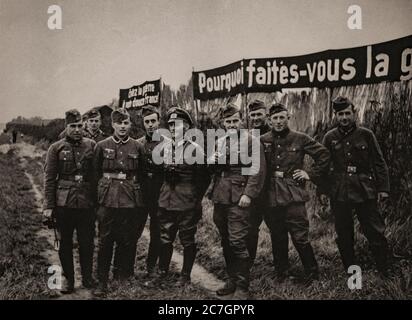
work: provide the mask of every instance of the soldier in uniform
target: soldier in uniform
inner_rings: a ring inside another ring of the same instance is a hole
[[[66,281],[62,293],[72,293],[74,289],[73,242],[73,234],[76,229],[79,246],[80,262],[83,286],[91,289],[95,284],[92,277],[94,226],[95,220],[92,175],[93,168],[92,164],[95,142],[82,136],[83,126],[80,113],[76,110],[68,110],[65,118],[66,126],[66,137],[51,145],[48,151],[45,166],[45,181],[44,185],[45,195],[44,215],[49,219],[54,214],[60,239],[59,256]]]
[[[309,223],[305,206],[305,202],[310,199],[305,188],[305,181],[310,180],[316,184],[320,183],[323,175],[327,170],[330,158],[328,150],[306,134],[289,129],[288,124],[290,116],[285,106],[281,104],[273,104],[269,112],[273,130],[260,137],[264,146],[268,165],[267,176],[268,184],[267,197],[269,208],[265,213],[264,219],[271,233],[275,267],[280,280],[287,276],[289,267],[288,256],[288,233],[290,233],[292,240],[304,267],[305,273],[305,285],[310,285],[318,276],[318,267],[312,247],[309,241]],[[309,155],[315,162],[307,173],[303,169],[304,155]]]
[[[259,231],[263,218],[264,211],[266,206],[265,201],[262,197],[265,193],[262,193],[260,199],[256,201],[250,216],[250,222],[251,228],[249,234],[248,244],[248,248],[250,256],[251,265],[253,265],[256,256],[258,243]],[[266,107],[263,101],[257,99],[251,102],[248,106],[248,113],[249,125],[251,129],[258,130],[260,136],[270,131],[271,128],[267,121],[267,116]]]
[[[137,241],[142,232],[147,216],[143,208],[144,207],[141,190],[141,179],[143,147],[139,142],[129,137],[129,133],[131,126],[130,115],[123,109],[113,111],[111,115],[114,134],[96,144],[94,155],[94,165],[96,173],[97,189],[97,199],[99,207],[97,213],[99,235],[98,264],[97,270],[99,283],[98,289],[94,292],[98,296],[104,296],[107,291],[107,283],[113,254],[114,244],[116,244],[114,262],[114,278],[125,279],[134,275],[134,269]]]
[[[102,122],[101,121],[101,115],[99,111],[95,109],[92,109],[87,115],[87,121],[86,119],[87,126],[85,130],[84,131],[84,136],[93,140],[97,142],[104,140],[107,136],[100,128]]]
[[[228,278],[224,286],[215,292],[219,296],[233,295],[233,299],[247,299],[249,294],[250,258],[247,246],[248,236],[250,228],[250,216],[254,202],[258,197],[263,187],[266,171],[266,164],[262,146],[258,138],[246,132],[246,135],[240,134],[241,122],[241,113],[234,104],[228,104],[220,113],[223,126],[227,130],[227,135],[217,141],[216,158],[225,157],[225,165],[215,165],[216,170],[211,187],[208,191],[208,195],[214,203],[214,209],[213,220],[219,231],[221,240]],[[237,163],[230,163],[229,158],[231,153],[239,154],[240,145],[248,144],[248,154],[252,154],[252,143],[258,144],[258,148],[253,150],[252,158],[258,166],[252,175],[242,175],[242,169],[251,166],[240,162],[238,157]],[[230,139],[238,136],[238,143],[231,143]]]
[[[325,135],[323,143],[330,151],[332,158],[330,172],[329,193],[332,211],[335,218],[336,240],[345,270],[350,266],[356,264],[354,248],[354,232],[353,211],[357,216],[362,230],[369,242],[372,253],[375,259],[378,271],[383,275],[387,276],[387,260],[388,248],[387,241],[384,235],[385,225],[377,206],[377,201],[387,200],[390,188],[388,169],[377,141],[372,131],[356,124],[356,117],[355,108],[351,101],[344,97],[337,97],[333,102],[333,107],[338,124],[337,128],[332,129]]]
[[[159,260],[159,273],[161,278],[165,278],[168,274],[170,262],[173,252],[173,244],[178,231],[183,250],[183,265],[180,276],[179,283],[186,284],[190,282],[190,278],[197,251],[197,247],[195,241],[195,234],[197,230],[197,224],[201,216],[201,203],[205,191],[208,185],[208,177],[205,164],[195,163],[189,164],[184,157],[187,148],[194,150],[195,155],[201,155],[204,159],[204,152],[202,147],[184,137],[185,132],[194,124],[191,117],[184,109],[173,107],[168,113],[167,118],[168,124],[172,139],[167,141],[164,147],[165,155],[169,153],[171,161],[167,161],[164,165],[164,182],[160,190],[159,201],[159,215],[161,244]]]
[[[146,135],[137,140],[144,146],[144,155],[143,178],[142,182],[143,186],[143,193],[148,214],[150,217],[150,241],[148,250],[148,254],[146,262],[148,276],[152,274],[156,265],[159,256],[160,242],[160,226],[158,214],[158,202],[160,190],[163,183],[163,173],[162,166],[155,164],[152,158],[152,151],[160,142],[152,139],[153,133],[159,128],[160,120],[160,116],[158,110],[153,106],[149,105],[142,108],[142,114],[143,122],[146,133]]]

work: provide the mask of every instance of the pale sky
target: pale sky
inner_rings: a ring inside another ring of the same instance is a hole
[[[161,76],[164,82],[175,88],[189,80],[193,67],[197,70],[214,68],[245,58],[292,56],[325,50],[359,46],[391,40],[412,34],[412,0],[332,0],[281,1],[277,0],[117,0],[0,0],[0,69],[2,73],[0,80],[0,122],[6,122],[19,115],[27,117],[36,116],[47,118],[63,117],[65,109],[77,108],[82,112],[93,106],[109,103],[113,98],[118,97],[119,88],[126,88],[147,80],[152,80]],[[54,4],[61,5],[63,17],[63,30],[49,30],[47,26],[48,15],[47,8]],[[362,7],[362,30],[350,30],[347,26],[348,8],[352,3]]]

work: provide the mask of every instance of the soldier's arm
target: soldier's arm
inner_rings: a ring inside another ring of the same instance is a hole
[[[267,167],[266,166],[266,162],[263,145],[258,138],[252,138],[259,143],[259,148],[256,149],[252,148],[252,161],[259,161],[259,169],[257,173],[249,176],[245,189],[243,194],[248,196],[249,198],[254,199],[258,197],[261,192],[263,188],[266,176]]]
[[[139,158],[137,177],[138,175],[138,181],[141,182],[143,181],[145,174],[145,170],[147,170],[146,166],[145,157],[145,148],[142,142],[138,141],[137,140],[138,146],[138,152]]]
[[[95,170],[93,158],[92,158],[90,171],[88,174],[90,178],[90,181],[92,193],[91,195],[93,202],[97,203],[97,196],[96,192],[93,191],[96,190],[97,182],[96,180],[95,182],[96,177],[95,174]],[[94,150],[96,146],[96,142],[95,141],[90,139],[90,147],[94,154]]]
[[[308,172],[309,177],[311,181],[318,185],[322,183],[322,178],[328,173],[330,161],[330,153],[328,149],[323,145],[318,142],[312,138],[306,135],[304,146],[305,153],[312,157],[314,163]]]
[[[47,153],[46,160],[44,168],[44,191],[45,195],[44,202],[44,209],[51,209],[55,208],[56,204],[56,194],[58,171],[58,153],[57,146],[53,144],[49,149]]]
[[[197,200],[201,201],[207,190],[210,185],[211,179],[210,171],[207,165],[207,161],[206,156],[203,149],[199,146],[199,151],[202,155],[204,160],[204,164],[203,165],[199,164],[197,165],[196,170],[196,185],[198,190],[198,194],[200,198]]]
[[[382,153],[381,149],[377,140],[374,134],[370,132],[369,140],[370,140],[369,144],[371,148],[370,157],[372,158],[370,159],[375,174],[378,192],[385,192],[389,193],[390,189],[389,175],[388,168]]]
[[[103,158],[103,148],[102,148],[100,143],[97,143],[94,148],[93,157],[93,180],[92,178],[93,184],[93,193],[97,198],[97,186],[98,182],[102,176],[103,174],[102,168]]]
[[[327,169],[320,178],[318,178],[317,190],[317,195],[328,195],[330,186],[329,185],[329,176],[331,164],[332,164],[330,159],[329,164]],[[322,141],[322,145],[330,152],[330,139],[328,135],[325,135]]]

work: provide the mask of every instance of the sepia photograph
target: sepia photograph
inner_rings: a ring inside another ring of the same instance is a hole
[[[309,0],[105,0],[0,0],[0,97],[2,101],[0,108],[0,300],[117,300],[152,301],[152,314],[161,317],[235,316],[254,317],[259,311],[259,301],[290,300],[412,300],[412,59],[412,2],[408,0]]]

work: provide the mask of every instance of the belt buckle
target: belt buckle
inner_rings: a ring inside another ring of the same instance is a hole
[[[75,182],[82,182],[83,178],[83,176],[81,175],[75,175],[74,179],[75,177]]]
[[[225,176],[224,171],[221,172],[221,177],[224,178]]]
[[[356,173],[357,171],[357,167],[355,166],[347,166],[347,173]]]
[[[126,178],[126,174],[124,173],[119,173],[117,176],[118,179],[125,180]]]
[[[275,171],[275,177],[279,178],[283,178],[284,176],[284,172],[279,171]]]
[[[148,171],[147,176],[148,178],[152,178],[153,177],[153,173],[149,172]]]

